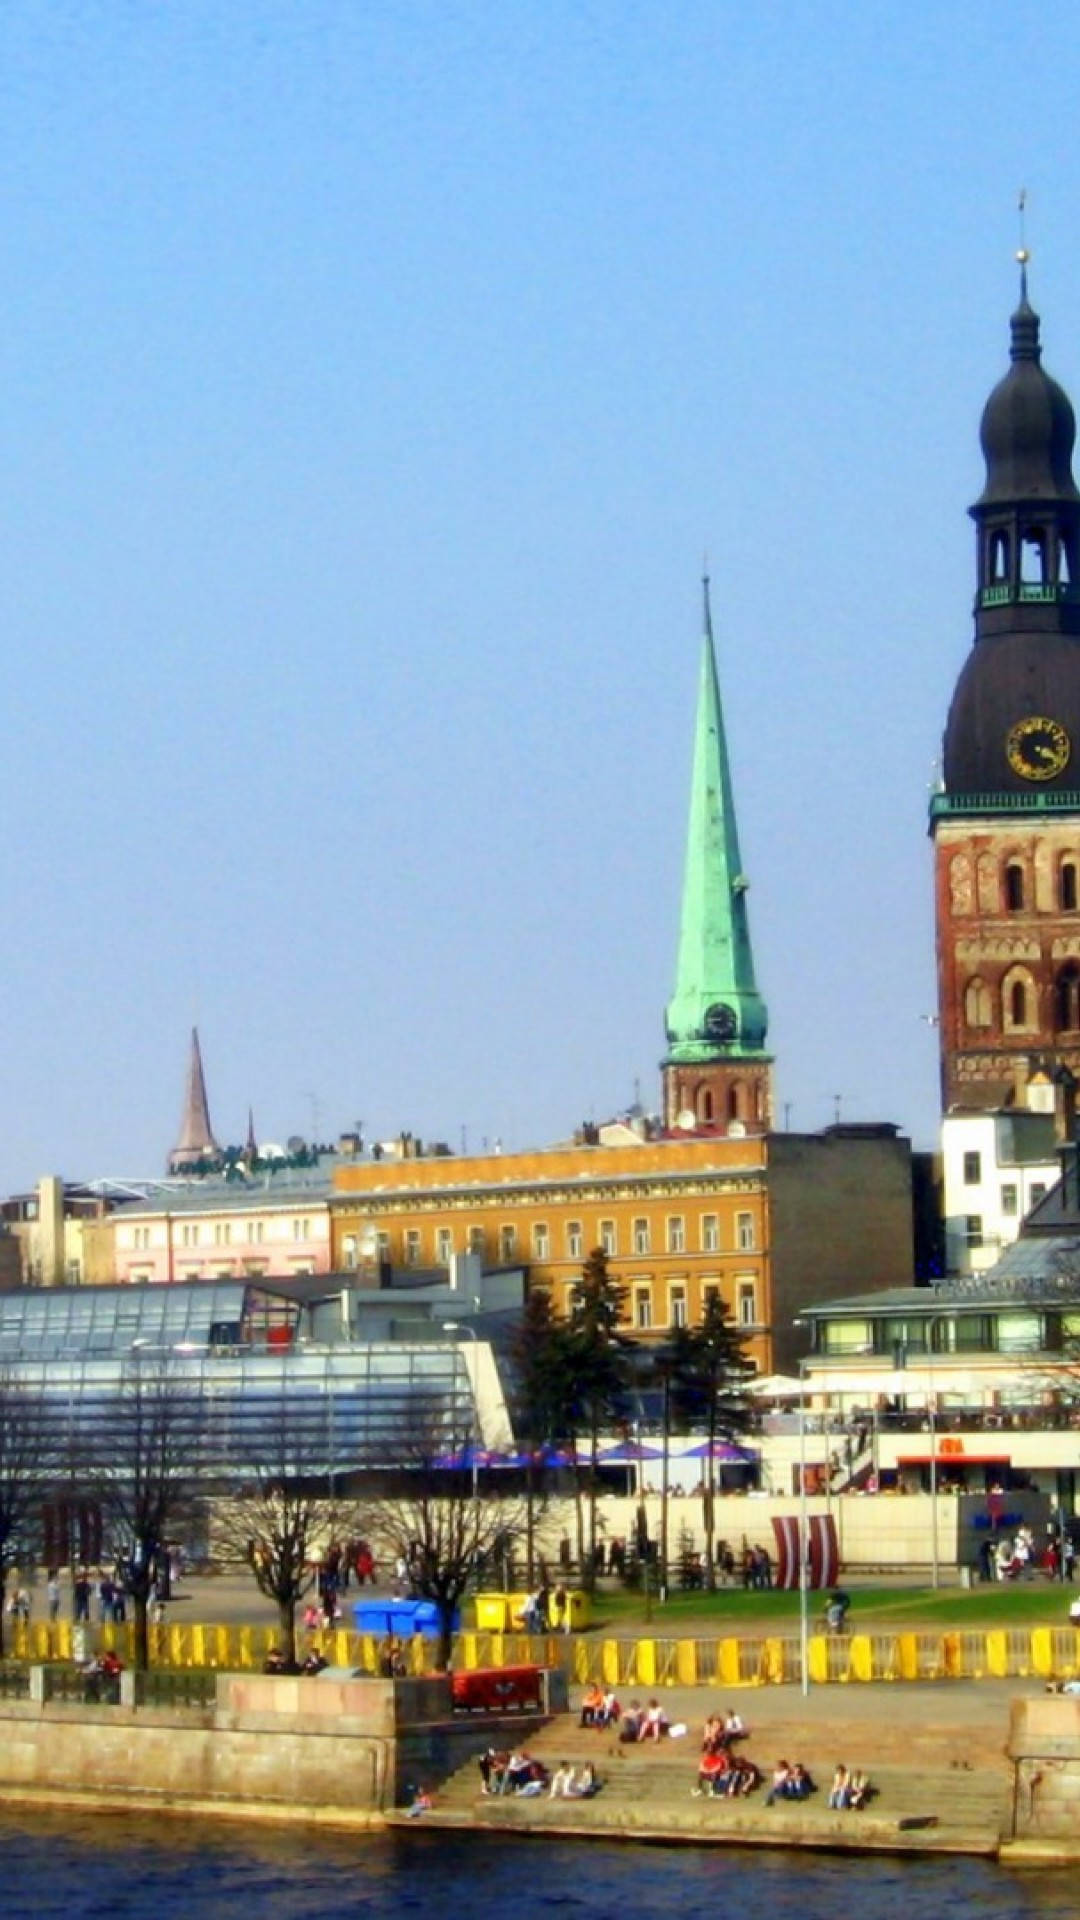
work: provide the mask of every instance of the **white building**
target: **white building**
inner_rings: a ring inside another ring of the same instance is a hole
[[[990,1270],[1006,1248],[1017,1239],[1022,1221],[1060,1177],[1052,1088],[1047,1084],[1047,1111],[1038,1110],[1043,1090],[1036,1081],[1028,1089],[1029,1107],[985,1112],[953,1112],[942,1122],[943,1194],[947,1272],[952,1275],[978,1274]]]

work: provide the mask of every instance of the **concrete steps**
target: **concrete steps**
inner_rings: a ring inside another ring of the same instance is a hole
[[[891,1731],[831,1717],[825,1737],[794,1713],[771,1719],[761,1738],[752,1737],[742,1745],[767,1777],[780,1754],[807,1766],[819,1789],[810,1801],[765,1808],[763,1789],[736,1801],[693,1798],[699,1751],[699,1728],[692,1728],[685,1739],[628,1746],[579,1726],[575,1716],[560,1716],[522,1742],[551,1771],[563,1760],[577,1767],[591,1760],[602,1782],[600,1794],[588,1802],[483,1795],[476,1761],[487,1743],[485,1730],[478,1725],[474,1758],[438,1787],[436,1815],[439,1823],[513,1829],[640,1833],[641,1837],[724,1838],[755,1843],[895,1848],[899,1835],[903,1850],[993,1853],[1002,1823],[1009,1772],[1003,1754],[970,1753],[970,1739],[945,1726]],[[839,1761],[869,1772],[877,1793],[863,1813],[834,1813],[824,1804],[834,1768]]]

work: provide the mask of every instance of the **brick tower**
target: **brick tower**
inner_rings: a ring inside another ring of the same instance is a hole
[[[1080,1073],[1080,500],[1071,469],[1076,423],[1068,397],[1042,368],[1039,320],[1028,301],[1025,253],[1021,252],[1021,298],[1011,321],[1011,368],[989,396],[980,425],[987,483],[971,511],[976,527],[975,642],[957,682],[945,730],[942,786],[930,803],[934,848],[942,1093],[944,1109],[1011,1105],[1032,1077],[1069,1082]]]

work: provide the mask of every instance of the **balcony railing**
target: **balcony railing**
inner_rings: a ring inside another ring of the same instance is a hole
[[[1068,582],[1044,583],[1023,582],[1015,587],[1009,582],[1001,582],[985,588],[979,593],[979,603],[983,608],[1013,603],[1042,604],[1060,604],[1079,598],[1077,591]]]
[[[1080,811],[1080,790],[1055,789],[1050,791],[981,792],[963,793],[934,792],[931,796],[929,809],[931,820],[958,815],[996,813],[1047,813]]]

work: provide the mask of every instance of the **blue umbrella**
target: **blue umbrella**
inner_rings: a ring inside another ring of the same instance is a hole
[[[711,1456],[714,1460],[729,1464],[750,1465],[759,1457],[754,1451],[743,1448],[729,1441],[718,1440],[713,1442],[705,1441],[687,1450],[678,1457],[683,1459],[704,1458]]]
[[[638,1441],[626,1441],[603,1451],[597,1456],[599,1464],[629,1464],[651,1460],[663,1459],[663,1450]]]

